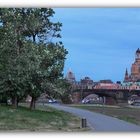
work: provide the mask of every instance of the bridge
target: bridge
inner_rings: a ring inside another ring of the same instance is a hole
[[[100,97],[105,97],[106,99],[106,103],[109,104],[116,104],[120,102],[124,102],[124,103],[128,101],[128,98],[132,95],[136,95],[140,96],[140,90],[136,90],[122,89],[75,89],[74,91],[73,89],[72,95],[75,103],[78,103],[79,102],[86,97],[91,94],[95,94],[99,96]]]

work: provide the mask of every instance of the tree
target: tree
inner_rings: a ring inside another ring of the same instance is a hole
[[[46,92],[46,91],[52,94],[54,90],[51,90],[54,88],[55,82],[58,79],[63,77],[62,73],[64,65],[65,57],[67,53],[67,51],[61,46],[57,42],[57,44],[50,43],[46,48],[46,46],[42,44],[38,45],[39,46],[34,48],[37,49],[36,58],[38,55],[38,57],[35,62],[36,62],[36,67],[34,72],[34,68],[30,65],[30,69],[28,73],[30,74],[29,77],[30,78],[31,78],[28,83],[29,90],[29,94],[32,98],[31,105],[30,104],[31,109],[34,109],[35,107],[35,101],[40,95],[42,93]],[[32,64],[32,62],[29,63]]]
[[[50,89],[46,89],[48,95],[52,98],[62,99],[61,100],[62,102],[67,104],[72,103],[72,97],[71,93],[72,89],[72,85],[65,79],[61,78],[62,79],[58,79],[55,81],[55,85],[54,83],[52,84],[48,83],[49,85],[47,86],[51,88]]]
[[[0,45],[1,53],[1,57],[0,61],[1,65],[1,69],[0,73],[1,77],[1,86],[4,91],[3,92],[12,98],[12,102],[14,107],[17,107],[17,102],[19,94],[21,93],[20,90],[22,82],[24,75],[23,77],[24,70],[22,69],[23,67],[23,60],[24,62],[23,55],[23,51],[24,47],[18,44],[19,42],[19,38],[17,34],[16,34],[14,29],[10,23],[6,23],[10,25],[6,26],[8,25],[2,25],[4,26],[3,28],[5,31],[3,36],[4,40],[5,41],[2,41]]]
[[[52,38],[61,38],[60,33],[62,24],[58,22],[56,23],[51,21],[51,17],[53,17],[54,13],[53,9],[41,8],[11,8],[7,9],[0,9],[0,36],[2,36],[0,43],[1,56],[0,57],[0,78],[1,76],[0,85],[0,93],[12,98],[13,107],[17,107],[18,101],[24,97],[28,94],[32,97],[31,106],[30,104],[31,109],[35,108],[35,101],[39,95],[47,89],[51,89],[47,85],[54,85],[56,80],[63,77],[62,70],[63,72],[64,63],[67,52],[64,48],[62,42],[52,42]]]
[[[51,9],[47,9],[42,8],[38,9],[23,9],[22,13],[25,17],[24,20],[26,23],[24,27],[25,30],[24,30],[23,34],[30,38],[33,42],[33,43],[38,45],[38,47],[34,47],[37,49],[36,57],[37,55],[40,59],[41,58],[38,64],[37,65],[36,71],[34,71],[34,73],[31,72],[29,77],[30,77],[32,82],[28,82],[29,92],[30,90],[29,94],[32,98],[31,105],[30,104],[31,109],[35,108],[35,101],[39,95],[47,89],[51,89],[47,86],[53,84],[54,80],[61,77],[64,65],[65,55],[66,57],[67,52],[64,48],[62,42],[52,43],[52,38],[57,38],[61,37],[59,33],[60,30],[61,32],[60,26],[61,28],[62,24],[58,22],[57,23],[51,22],[50,17],[52,17],[54,13],[55,12]],[[29,69],[32,71],[34,69]],[[50,83],[52,84],[47,84]]]

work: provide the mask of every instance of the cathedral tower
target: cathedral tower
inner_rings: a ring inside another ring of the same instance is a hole
[[[140,80],[140,49],[138,48],[135,53],[135,62],[132,64],[131,69],[131,73],[132,74],[128,75],[127,69],[125,75],[124,82],[139,82]]]
[[[75,78],[75,77],[72,71],[71,70],[70,68],[66,76],[66,80],[67,80],[72,83],[76,81]]]
[[[127,69],[126,70],[124,80],[124,82],[129,82],[129,77]]]
[[[135,55],[136,61],[140,61],[140,49],[138,48],[136,52],[136,57]]]

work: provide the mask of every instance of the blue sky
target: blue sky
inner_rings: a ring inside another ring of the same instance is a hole
[[[131,65],[134,61],[135,57],[135,52],[137,48],[140,48],[140,8],[54,8],[55,13],[54,19],[57,21],[62,22],[63,25],[61,34],[63,39],[61,39],[69,53],[67,56],[67,59],[65,63],[64,73],[65,75],[70,67],[74,73],[77,80],[79,80],[83,77],[88,76],[95,81],[103,79],[110,79],[114,81],[123,80],[126,68],[128,68],[128,72],[130,72]]]

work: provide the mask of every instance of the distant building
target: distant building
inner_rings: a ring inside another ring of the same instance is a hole
[[[120,89],[121,87],[121,85],[116,83],[103,83],[99,82],[99,83],[95,85],[94,89]]]
[[[120,84],[121,84],[121,81],[118,81],[115,83]]]
[[[88,77],[83,78],[85,79],[81,79],[80,83],[83,89],[92,89],[94,84],[93,80],[92,80]]]
[[[111,83],[109,84],[113,83],[110,79],[106,79],[108,80],[100,80],[100,83]]]
[[[131,69],[131,73],[129,76],[127,69],[126,70],[124,78],[124,82],[140,82],[140,49],[138,48],[135,53],[135,62],[132,64]]]
[[[94,87],[94,89],[116,89],[120,88],[121,85],[117,83],[114,83],[109,79],[105,80],[100,80]]]
[[[76,79],[74,74],[70,69],[66,75],[66,80],[70,83],[71,83],[73,89],[92,89],[94,85],[94,84],[93,80],[88,77],[84,77],[86,78],[79,80],[81,81],[76,81]]]
[[[140,82],[125,82],[121,84],[122,86],[121,87],[122,89],[135,90],[140,90]]]
[[[88,77],[83,78],[85,79],[81,79],[81,84],[88,84],[86,85],[90,84],[93,84],[93,80],[92,80]]]
[[[76,81],[75,76],[71,69],[70,68],[66,76],[66,80],[68,80],[68,82],[73,83],[77,82]]]

